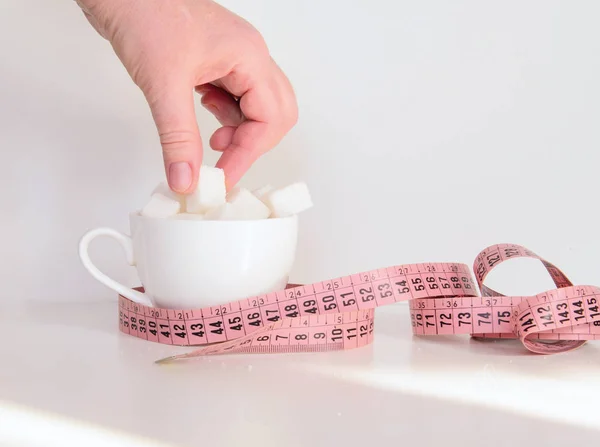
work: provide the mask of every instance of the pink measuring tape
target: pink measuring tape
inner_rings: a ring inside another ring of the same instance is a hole
[[[235,353],[317,352],[356,348],[371,344],[373,337],[375,308],[403,301],[409,301],[413,335],[422,336],[469,334],[474,337],[508,339],[519,339],[528,350],[540,354],[565,352],[582,346],[586,341],[600,338],[600,288],[593,286],[574,286],[558,268],[520,245],[501,244],[486,248],[476,257],[473,269],[482,296],[478,294],[468,266],[458,263],[430,263],[408,264],[370,271],[307,285],[290,285],[285,290],[232,302],[226,305],[190,310],[158,309],[137,304],[119,294],[119,326],[121,332],[150,341],[174,345],[201,347],[191,352],[158,360],[162,362],[208,355]],[[557,288],[532,296],[525,297],[505,296],[483,285],[485,278],[494,267],[507,260],[519,257],[535,258],[542,262]]]

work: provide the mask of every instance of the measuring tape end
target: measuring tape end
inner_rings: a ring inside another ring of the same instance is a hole
[[[162,365],[172,363],[174,360],[173,356],[169,357],[168,357],[157,360],[154,363],[158,365]]]
[[[183,356],[177,355],[173,356],[171,356],[157,360],[154,363],[158,365],[172,364],[179,360],[179,359],[183,358]]]

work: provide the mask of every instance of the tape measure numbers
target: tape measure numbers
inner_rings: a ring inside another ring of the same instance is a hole
[[[184,310],[152,308],[135,303],[119,294],[119,328],[122,333],[158,343],[185,346],[201,346],[194,351],[159,360],[163,362],[200,356],[228,353],[261,353],[316,352],[357,348],[373,342],[375,308],[403,301],[409,302],[413,336],[424,336],[468,334],[482,338],[519,339],[528,350],[540,354],[550,354],[569,351],[600,337],[600,288],[593,286],[574,286],[558,268],[524,247],[511,244],[500,244],[486,248],[476,257],[473,267],[475,282],[467,265],[458,263],[424,263],[400,265],[351,275],[307,285],[290,285],[284,290],[240,300],[226,305]],[[557,288],[529,297],[505,296],[485,286],[484,281],[489,272],[504,261],[519,257],[535,258],[542,262]]]

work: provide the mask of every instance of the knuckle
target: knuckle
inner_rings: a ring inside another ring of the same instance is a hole
[[[280,116],[280,126],[285,133],[292,129],[298,122],[299,118],[299,113],[297,105],[296,106],[295,102],[287,105],[282,108],[282,113],[278,116]]]
[[[268,51],[267,44],[265,39],[261,33],[257,31],[253,32],[255,33],[252,33],[249,40],[250,44],[258,50],[263,51]]]
[[[250,50],[247,54],[254,59],[258,56],[261,58],[270,58],[268,46],[265,39],[261,33],[255,30],[246,37],[246,44]]]
[[[194,131],[181,129],[182,130],[171,130],[159,132],[159,137],[162,148],[165,155],[175,155],[190,151],[197,139],[197,136]]]
[[[295,105],[289,109],[287,116],[287,127],[291,129],[293,127],[298,123],[299,117],[299,112],[298,107]]]
[[[166,102],[169,98],[170,92],[167,86],[176,85],[180,80],[164,69],[160,69],[156,61],[145,58],[136,58],[132,64],[131,71],[131,76],[133,80],[143,92],[151,108],[161,102]]]

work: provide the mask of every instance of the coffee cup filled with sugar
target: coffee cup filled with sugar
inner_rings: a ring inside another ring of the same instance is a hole
[[[130,213],[130,236],[106,227],[89,230],[79,241],[79,256],[84,266],[95,279],[125,297],[139,304],[168,309],[195,309],[225,304],[236,300],[284,289],[293,266],[298,236],[298,214],[314,206],[305,183],[294,183],[281,188],[274,188],[268,185],[252,191],[238,186],[226,193],[224,173],[221,169],[201,166],[197,189],[193,193],[185,196],[174,194],[164,182],[157,186],[146,205],[141,210]],[[104,274],[92,262],[89,255],[90,242],[99,236],[108,236],[117,240],[123,248],[128,263],[136,268],[144,292],[123,285]]]

